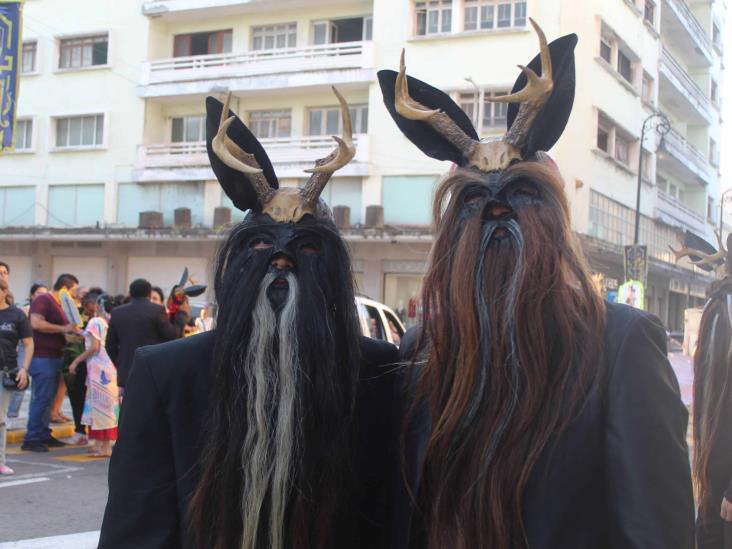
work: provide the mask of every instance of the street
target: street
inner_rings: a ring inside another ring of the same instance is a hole
[[[91,549],[96,547],[107,495],[107,472],[109,460],[87,457],[87,447],[70,447],[52,450],[48,453],[21,452],[19,444],[8,445],[7,464],[15,470],[16,475],[0,478],[0,499],[3,503],[3,516],[0,531],[0,549],[20,548],[25,549]]]

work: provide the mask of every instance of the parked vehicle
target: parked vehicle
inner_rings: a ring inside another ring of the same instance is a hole
[[[399,347],[401,339],[405,332],[404,326],[392,309],[383,304],[363,296],[356,296],[356,303],[362,332],[364,336],[388,341]]]

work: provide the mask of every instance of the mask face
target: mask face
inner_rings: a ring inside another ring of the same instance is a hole
[[[268,271],[276,277],[268,289],[267,294],[273,306],[278,309],[283,305],[288,295],[289,285],[287,281],[287,276],[290,272],[297,277],[299,266],[322,256],[323,246],[322,236],[313,228],[314,222],[306,218],[302,222],[295,224],[286,224],[270,222],[259,224],[246,241],[247,252],[253,256],[264,256],[266,261],[270,264]]]
[[[482,177],[486,182],[476,182],[465,186],[460,192],[458,199],[462,204],[461,220],[466,221],[476,215],[481,215],[485,222],[500,220],[516,219],[516,214],[523,208],[540,206],[543,201],[543,196],[539,187],[532,181],[525,179],[501,179],[501,173],[492,173]]]

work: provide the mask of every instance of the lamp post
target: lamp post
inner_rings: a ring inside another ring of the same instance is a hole
[[[723,192],[720,198],[720,208],[719,231],[719,236],[721,242],[723,238],[723,217],[724,205],[725,199],[728,194],[732,192],[732,187]]]
[[[671,123],[664,113],[657,111],[648,116],[644,121],[642,127],[638,165],[637,187],[636,208],[635,212],[634,245],[639,244],[640,212],[640,205],[642,184],[643,150],[645,136],[647,129],[652,129],[663,138],[671,130]]]

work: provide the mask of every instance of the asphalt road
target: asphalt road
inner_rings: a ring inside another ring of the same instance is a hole
[[[2,517],[0,529],[0,549],[18,548],[23,549],[91,549],[96,547],[107,495],[107,472],[109,460],[87,457],[87,447],[69,447],[52,450],[48,453],[21,452],[19,445],[10,445],[7,454],[7,465],[15,470],[16,475],[0,477],[0,501],[2,505]]]

